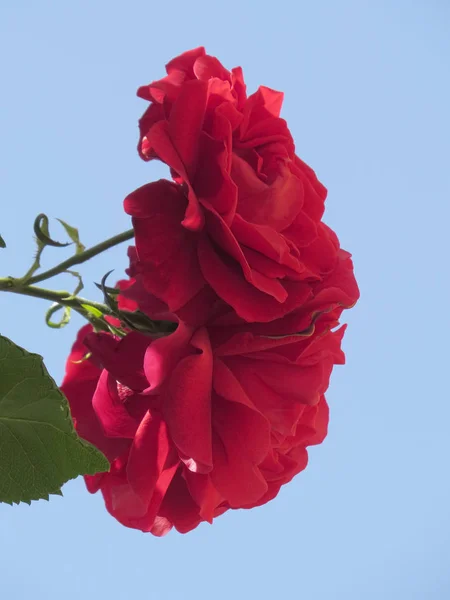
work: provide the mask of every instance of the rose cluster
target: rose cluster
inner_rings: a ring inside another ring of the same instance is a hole
[[[285,121],[280,116],[283,95],[263,86],[248,96],[240,67],[228,72],[220,62],[200,48],[182,54],[167,65],[167,76],[140,88],[137,94],[150,103],[140,122],[139,155],[145,160],[157,159],[169,166],[172,179],[148,183],[125,198],[125,210],[132,218],[136,245],[129,249],[129,279],[120,283],[119,308],[148,316],[157,329],[136,330],[117,322],[118,336],[110,332],[95,332],[89,324],[80,331],[68,361],[62,389],[68,397],[78,433],[105,453],[111,465],[109,472],[85,478],[90,492],[102,491],[108,511],[124,525],[162,536],[173,527],[184,533],[230,509],[256,507],[274,498],[281,487],[307,466],[307,446],[320,443],[327,433],[328,407],[324,396],[334,364],[345,362],[340,346],[345,327],[337,328],[342,311],[356,304],[359,294],[349,253],[340,248],[336,234],[322,222],[326,191],[312,170],[296,156],[293,139]]]

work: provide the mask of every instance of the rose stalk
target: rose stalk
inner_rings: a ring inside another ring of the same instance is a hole
[[[0,291],[33,297],[51,301],[60,306],[72,308],[91,322],[95,322],[100,315],[130,317],[126,311],[115,311],[108,305],[88,299],[64,290],[52,290],[33,285],[61,274],[70,272],[72,267],[83,263],[115,246],[133,238],[134,230],[130,229],[101,242],[92,247],[77,253],[48,270],[35,275],[26,275],[20,278],[8,277],[0,277]],[[34,273],[36,269],[32,267],[28,273]],[[46,237],[46,242],[51,242],[51,238]],[[56,245],[55,241],[45,245]],[[57,244],[63,246],[67,244]]]

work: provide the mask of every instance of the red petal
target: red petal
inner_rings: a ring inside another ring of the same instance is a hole
[[[237,155],[233,155],[232,177],[239,190],[238,212],[246,221],[260,225],[267,225],[280,232],[291,225],[302,208],[304,199],[304,188],[303,181],[291,173],[287,167],[279,167],[277,176],[269,185],[261,181],[251,166]]]
[[[210,523],[212,523],[217,508],[224,500],[212,483],[210,476],[211,475],[194,473],[186,469],[184,472],[184,476],[190,493],[193,499],[199,507],[199,513],[202,518]]]
[[[197,294],[205,283],[198,264],[195,246],[196,236],[187,231],[181,224],[186,206],[186,199],[180,186],[161,180],[137,189],[125,199],[125,210],[132,215],[135,232],[137,253],[140,261],[134,268],[138,271],[147,290],[166,303],[172,312],[180,308]]]
[[[86,337],[86,345],[106,370],[118,381],[131,389],[140,391],[147,387],[147,382],[143,370],[143,361],[145,352],[152,340],[146,336],[135,331],[129,333],[123,338],[119,340],[114,339],[110,334],[102,333],[96,334],[92,333]]]
[[[166,382],[181,359],[189,353],[189,344],[194,329],[181,322],[173,334],[155,340],[147,349],[144,360],[144,371],[149,384],[146,392],[154,394],[159,392],[162,385]]]
[[[94,411],[92,401],[102,370],[90,360],[83,360],[89,349],[84,345],[85,336],[92,331],[91,325],[86,325],[79,332],[75,343],[67,361],[66,372],[61,388],[69,402],[71,412],[78,434],[84,439],[93,444],[105,454],[110,462],[118,456],[128,447],[129,441],[109,438],[105,435]]]
[[[178,96],[173,106],[170,114],[168,132],[173,145],[183,165],[187,176],[191,182],[195,174],[198,156],[199,140],[205,114],[207,98],[208,87],[206,83],[194,80],[184,84],[181,88]],[[179,173],[181,173],[175,164],[169,163]]]
[[[283,302],[261,291],[244,279],[239,267],[224,257],[220,258],[208,240],[203,238],[199,241],[198,252],[200,267],[205,278],[220,298],[232,306],[240,317],[248,322],[268,322],[284,315],[305,302],[311,295],[310,286],[301,282],[285,282],[283,286],[288,298]]]
[[[206,54],[206,49],[202,46],[189,50],[176,57],[169,62],[166,66],[166,71],[170,73],[175,70],[181,71],[192,77],[194,76],[194,66],[197,60]]]
[[[117,388],[117,383],[114,377],[104,369],[101,375],[94,395],[92,401],[92,405],[97,417],[103,428],[105,435],[109,437],[127,438],[132,439],[135,434],[139,424],[137,420],[130,416],[119,396]]]
[[[230,81],[230,73],[220,62],[216,57],[207,55],[200,57],[195,61],[194,70],[195,75],[199,80],[206,81],[213,77],[216,77],[223,80]]]
[[[308,407],[298,425],[295,437],[296,443],[302,443],[305,445],[316,445],[322,443],[327,434],[329,418],[329,408],[324,396],[323,395],[320,401],[315,407]]]
[[[198,526],[202,519],[199,514],[199,509],[197,505],[193,500],[190,494],[185,481],[181,475],[180,469],[173,479],[161,505],[160,514],[167,519],[167,521],[173,524],[180,533],[186,533]]]
[[[298,257],[291,252],[291,247],[282,234],[279,233],[270,226],[250,224],[237,214],[232,225],[231,230],[240,244],[251,250],[254,254],[258,254],[261,256],[260,260],[266,260],[268,264],[270,260],[276,264],[271,268],[280,267],[284,267],[281,273],[286,276],[296,276],[296,273],[302,273],[305,269]],[[262,267],[260,272],[265,273],[265,267]]]
[[[135,493],[142,499],[144,503],[150,504],[157,482],[164,468],[171,447],[167,431],[167,427],[159,414],[148,411],[138,428],[132,444],[128,460],[127,469],[127,474],[128,480]]]
[[[186,211],[185,219],[183,221],[183,225],[190,230],[200,230],[203,226],[203,214],[196,196],[192,189],[187,170],[172,141],[169,123],[165,121],[159,121],[148,132],[145,139],[148,145],[148,151],[154,152],[160,160],[167,164],[170,168],[177,172],[188,185],[189,191],[188,198],[189,202]]]
[[[196,353],[181,360],[174,369],[170,377],[168,390],[165,394],[162,409],[169,428],[170,434],[182,456],[193,460],[185,462],[189,469],[196,472],[205,473],[212,469],[211,429],[211,394],[212,372],[212,354],[209,340],[206,330],[202,328],[195,333],[190,342]]]
[[[211,474],[212,482],[218,491],[232,507],[237,508],[256,501],[267,491],[267,485],[257,466],[264,459],[270,448],[270,429],[268,421],[256,409],[232,373],[219,359],[214,362],[214,387],[216,394],[213,403],[213,452],[214,468]]]
[[[214,486],[232,508],[241,508],[256,501],[262,497],[268,489],[267,483],[256,465],[242,457],[242,447],[243,441],[240,434],[236,439],[235,427],[239,424],[236,420],[232,423],[228,423],[231,415],[226,415],[220,421],[218,415],[214,420],[213,449],[214,468],[211,474],[211,479]],[[244,414],[248,409],[234,407],[232,416],[236,419],[241,419],[245,422]],[[251,429],[247,433],[251,435]]]

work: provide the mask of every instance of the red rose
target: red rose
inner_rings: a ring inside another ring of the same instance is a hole
[[[345,362],[340,346],[345,327],[336,330],[342,310],[353,305],[359,296],[350,255],[340,248],[336,234],[322,222],[326,192],[311,169],[295,155],[293,139],[284,120],[279,117],[283,95],[263,87],[247,98],[241,69],[228,70],[201,48],[183,54],[166,65],[168,76],[138,90],[151,104],[140,121],[139,153],[146,160],[158,158],[170,166],[173,181],[162,180],[145,185],[125,198],[125,209],[133,218],[136,246],[129,249],[129,280],[120,282],[119,309],[144,312],[154,320],[153,334],[129,331],[121,338],[83,328],[70,355],[62,388],[69,400],[78,433],[104,451],[111,464],[110,472],[86,477],[89,491],[102,491],[108,511],[124,525],[162,536],[173,527],[184,533],[230,509],[249,508],[266,503],[307,464],[307,447],[321,442],[327,433],[328,409],[324,396],[334,364]],[[89,359],[73,363],[90,351]]]
[[[279,488],[306,467],[307,459],[306,446],[322,442],[327,430],[328,410],[324,397],[333,365],[345,360],[339,346],[344,330],[330,331],[335,321],[325,315],[304,335],[274,336],[261,325],[257,335],[236,324],[223,326],[228,315],[222,314],[206,326],[196,329],[181,323],[173,334],[157,339],[133,331],[120,340],[107,333],[94,334],[83,328],[69,358],[62,388],[69,400],[79,434],[105,451],[111,463],[111,472],[85,477],[90,492],[102,491],[108,511],[124,525],[163,536],[173,525],[179,532],[187,532],[203,521],[209,521],[231,508],[249,508],[266,503],[277,495]],[[88,350],[93,353],[89,359],[74,365]]]
[[[146,160],[158,158],[170,166],[174,182],[163,180],[145,185],[128,196],[125,201],[125,209],[133,218],[136,240],[137,259],[133,266],[135,276],[141,286],[186,321],[195,322],[198,314],[213,302],[212,292],[232,307],[241,318],[248,322],[267,322],[280,318],[308,302],[314,302],[318,292],[330,287],[327,282],[333,280],[333,294],[329,293],[330,302],[348,307],[356,302],[358,294],[349,254],[340,249],[336,235],[321,222],[326,191],[310,168],[295,155],[293,139],[285,121],[279,117],[283,94],[263,87],[247,98],[241,69],[227,71],[216,58],[206,55],[203,47],[184,54],[167,64],[167,77],[140,88],[137,94],[152,102],[140,121],[139,153]]]

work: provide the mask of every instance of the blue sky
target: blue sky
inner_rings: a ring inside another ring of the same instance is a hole
[[[159,600],[304,598],[310,600],[401,600],[444,599],[450,596],[449,369],[449,268],[448,263],[450,122],[449,118],[450,6],[445,0],[309,1],[148,2],[15,0],[0,7],[0,48],[2,59],[0,162],[1,232],[9,246],[0,253],[1,275],[22,275],[33,254],[31,224],[40,211],[79,226],[84,243],[92,244],[130,227],[121,202],[126,193],[166,172],[161,166],[141,162],[136,153],[137,121],[146,105],[134,95],[138,86],[162,75],[165,62],[184,50],[203,44],[228,67],[242,65],[250,91],[262,84],[285,92],[284,116],[289,122],[299,155],[312,166],[329,190],[326,220],[339,234],[343,247],[352,252],[362,295],[359,305],[345,316],[349,327],[344,343],[348,365],[335,369],[328,397],[332,409],[329,438],[310,452],[310,466],[271,503],[253,511],[233,511],[183,537],[175,532],[162,539],[123,528],[105,512],[101,497],[88,495],[81,480],[66,484],[63,498],[21,507],[0,506],[0,590],[3,598],[46,600],[138,597]],[[43,321],[46,302],[4,295],[0,299],[0,332],[41,355],[55,379],[61,381],[65,359],[80,322],[75,319],[64,331],[48,330]],[[124,245],[92,261],[83,268],[87,297],[98,295],[92,283],[113,267],[119,276],[126,265]],[[65,251],[49,249],[45,265],[55,264]],[[68,279],[54,280],[55,290],[72,284]]]

